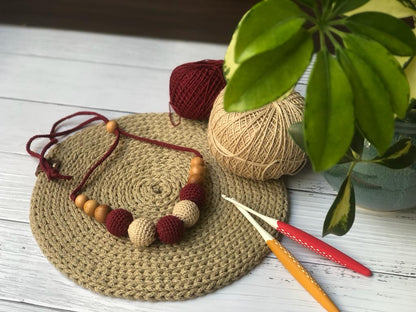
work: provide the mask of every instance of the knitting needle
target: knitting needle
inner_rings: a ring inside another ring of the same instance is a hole
[[[336,306],[313,278],[291,253],[284,247],[255,221],[251,215],[245,210],[236,205],[235,206],[248,220],[256,228],[271,250],[283,265],[292,275],[312,296],[320,304],[328,311],[340,312]],[[223,198],[228,200],[228,196],[222,195]]]
[[[318,254],[327,258],[343,266],[351,269],[366,276],[371,276],[372,272],[366,267],[342,252],[319,239],[297,228],[286,223],[261,214],[254,210],[236,201],[235,199],[222,195],[223,198],[231,202],[238,207],[255,215],[262,219],[281,233]]]

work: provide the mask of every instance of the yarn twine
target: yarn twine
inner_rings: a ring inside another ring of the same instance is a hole
[[[196,120],[208,120],[214,102],[217,96],[225,85],[225,81],[222,70],[223,60],[204,60],[202,61],[194,62],[182,64],[173,70],[170,79],[170,107],[181,117]],[[170,114],[171,122],[174,126],[180,124],[180,118],[178,123],[175,124]]]
[[[182,300],[197,297],[214,291],[228,285],[246,274],[263,260],[270,251],[257,231],[234,206],[221,198],[222,193],[231,196],[264,214],[286,222],[288,209],[287,195],[282,179],[260,182],[242,178],[225,171],[218,165],[209,152],[206,136],[207,123],[184,119],[179,127],[167,127],[169,114],[136,114],[117,119],[117,123],[126,131],[142,136],[175,144],[193,147],[203,154],[207,172],[204,183],[206,194],[204,209],[200,210],[199,220],[192,228],[186,229],[179,244],[167,245],[157,241],[146,247],[137,247],[127,238],[118,238],[109,233],[105,226],[79,210],[68,196],[94,161],[100,158],[115,139],[107,133],[102,123],[84,129],[65,139],[50,150],[46,156],[60,161],[59,173],[75,175],[72,180],[49,180],[43,171],[38,174],[31,200],[30,221],[32,232],[42,251],[51,263],[76,283],[101,294],[118,297],[151,301]],[[150,223],[147,231],[152,235],[157,230],[153,227],[162,215],[170,215],[179,200],[179,192],[187,182],[187,174],[189,170],[189,155],[122,136],[115,151],[94,171],[82,189],[91,198],[95,198],[115,209],[120,208],[126,209],[136,218],[147,218]],[[138,228],[131,226],[129,231],[142,239]],[[277,235],[276,231],[262,223],[273,235]]]
[[[304,101],[303,97],[297,92],[293,92],[281,101],[274,101],[258,109],[246,112],[227,113],[223,107],[224,89],[218,96],[213,106],[208,127],[208,142],[210,150],[215,159],[222,167],[236,175],[256,180],[276,179],[284,175],[293,175],[303,168],[306,162],[306,155],[294,142],[290,137],[287,131],[290,125],[302,120]]]

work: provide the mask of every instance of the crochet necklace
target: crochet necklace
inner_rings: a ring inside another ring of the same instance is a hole
[[[169,244],[178,243],[182,238],[186,228],[191,227],[198,221],[200,208],[205,204],[205,194],[202,185],[205,174],[205,168],[202,156],[197,150],[190,148],[134,135],[121,129],[116,122],[94,112],[81,111],[65,117],[59,120],[53,125],[49,134],[34,135],[27,143],[26,150],[32,156],[39,159],[39,164],[37,172],[41,171],[45,172],[49,180],[58,179],[70,180],[73,176],[63,175],[59,172],[57,163],[44,157],[49,148],[58,142],[58,137],[62,137],[79,130],[96,121],[103,121],[107,131],[115,136],[115,140],[104,155],[88,169],[82,180],[70,194],[70,198],[78,208],[82,210],[89,216],[95,218],[98,222],[103,223],[111,234],[120,237],[129,236],[132,243],[139,246],[149,246],[158,238],[161,242]],[[100,204],[94,199],[90,199],[80,192],[89,177],[100,164],[112,154],[120,140],[120,135],[133,139],[179,151],[190,152],[195,155],[192,159],[187,183],[180,191],[179,195],[180,201],[175,204],[171,214],[161,217],[155,224],[147,218],[141,217],[134,219],[132,213],[123,208],[113,209],[105,204]],[[65,131],[57,132],[58,126],[65,121],[77,116],[93,116],[76,126]],[[45,145],[40,153],[33,152],[30,147],[33,141],[39,138],[46,138],[50,141]]]

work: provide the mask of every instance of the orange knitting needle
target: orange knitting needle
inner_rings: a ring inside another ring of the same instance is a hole
[[[236,205],[235,206],[248,220],[258,231],[268,246],[284,266],[292,275],[312,296],[312,297],[328,311],[333,312],[340,312],[337,307],[314,279],[289,251],[284,247],[264,229],[260,226],[248,212]],[[228,196],[222,195],[223,198],[228,200]]]

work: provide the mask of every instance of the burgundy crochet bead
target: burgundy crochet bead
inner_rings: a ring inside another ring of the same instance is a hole
[[[168,215],[159,219],[156,225],[156,228],[159,240],[167,244],[174,244],[179,242],[182,238],[184,234],[185,230],[183,221],[177,217],[172,215]]]
[[[116,209],[114,210],[113,210],[107,215],[106,220],[106,227],[109,232],[114,235],[118,237],[128,236],[128,229],[129,225],[133,222],[133,218],[132,214],[128,211],[124,209]]]
[[[199,184],[193,183],[189,183],[184,186],[181,190],[179,196],[180,196],[180,200],[189,200],[195,202],[200,209],[205,203],[205,192],[203,186]]]

